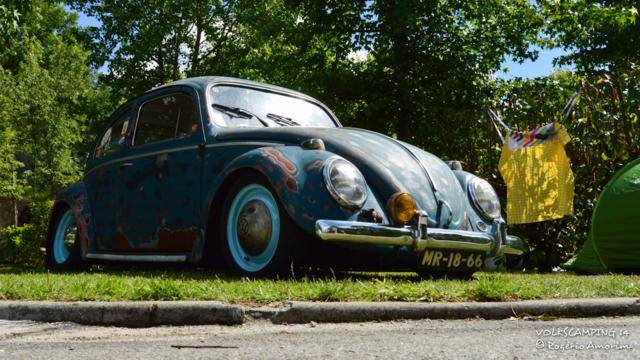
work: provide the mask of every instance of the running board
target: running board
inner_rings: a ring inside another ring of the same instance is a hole
[[[88,253],[84,256],[88,259],[100,260],[119,261],[144,262],[187,262],[187,255],[167,255],[145,254],[124,254],[102,253]]]

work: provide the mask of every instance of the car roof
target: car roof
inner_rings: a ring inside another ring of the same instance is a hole
[[[278,86],[247,80],[238,78],[219,76],[202,76],[200,77],[186,78],[161,85],[153,88],[145,93],[172,86],[188,86],[203,90],[204,92],[209,84],[233,84],[242,86],[243,85],[292,94],[294,96],[311,100],[316,101],[319,101],[301,92]]]
[[[129,107],[142,96],[157,90],[174,86],[188,86],[205,92],[209,84],[232,84],[242,86],[242,85],[271,90],[278,92],[287,93],[300,98],[305,99],[318,104],[327,111],[338,126],[342,126],[340,122],[331,109],[317,99],[303,93],[283,87],[238,78],[219,76],[201,76],[195,77],[187,78],[167,83],[153,88],[137,96],[131,98],[124,103],[117,107],[111,116],[121,113],[125,109]],[[107,127],[115,119],[107,120]]]

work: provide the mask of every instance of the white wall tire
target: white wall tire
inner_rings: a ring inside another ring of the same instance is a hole
[[[227,269],[236,275],[255,277],[276,275],[283,275],[289,270],[292,260],[291,231],[294,226],[268,183],[264,180],[255,176],[246,175],[238,178],[231,187],[227,197],[223,204],[222,216],[219,225],[219,248]]]

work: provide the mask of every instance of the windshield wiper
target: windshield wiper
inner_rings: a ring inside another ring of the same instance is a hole
[[[265,116],[278,124],[284,126],[300,126],[300,123],[299,123],[288,117],[283,116],[277,114],[269,113]]]
[[[232,118],[237,118],[250,119],[254,118],[260,122],[260,123],[266,127],[269,127],[269,123],[252,113],[247,110],[240,108],[236,107],[232,107],[220,104],[214,103],[213,102],[212,107],[226,114]]]

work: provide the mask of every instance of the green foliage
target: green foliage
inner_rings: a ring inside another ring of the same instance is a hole
[[[536,55],[528,51],[529,44],[536,40],[541,20],[527,1],[485,1],[479,2],[455,1],[449,2],[375,1],[371,9],[376,16],[368,22],[365,47],[373,56],[365,71],[365,80],[360,89],[369,108],[352,119],[345,119],[358,125],[396,134],[401,139],[424,147],[435,153],[462,160],[474,170],[478,167],[475,139],[467,134],[484,130],[483,124],[472,121],[480,117],[482,105],[492,88],[491,75],[497,71],[506,54],[510,53],[517,58],[527,58]],[[455,139],[454,145],[445,139]]]
[[[22,264],[34,266],[39,266],[44,264],[44,258],[41,249],[44,247],[50,211],[53,201],[46,199],[40,199],[30,203],[30,222],[20,226],[13,225],[0,229],[0,263],[5,263]]]
[[[16,2],[13,7],[3,7],[8,13],[16,14],[17,20],[11,28],[12,34],[4,51],[0,51],[0,134],[3,138],[0,148],[3,164],[0,168],[0,196],[35,199],[43,196],[50,198],[64,186],[78,179],[83,159],[87,149],[82,136],[90,125],[88,115],[103,119],[106,109],[106,101],[101,90],[96,87],[94,75],[86,65],[87,52],[80,47],[74,36],[75,21],[61,6],[42,1]],[[20,192],[17,184],[25,184]]]
[[[17,145],[17,138],[15,130],[10,127],[6,127],[4,128],[0,128],[0,198],[17,199],[21,198],[26,190],[26,186],[22,180],[18,178],[17,173],[19,169],[24,165],[16,159]]]
[[[51,200],[56,192],[80,177],[82,164],[91,142],[82,137],[90,130],[95,130],[97,123],[101,123],[108,111],[109,99],[106,92],[97,86],[94,73],[87,67],[88,52],[81,47],[82,30],[77,27],[74,16],[66,12],[62,6],[47,1],[36,0],[32,1],[5,1],[0,9],[0,198],[16,210],[19,203],[28,203],[28,223],[17,227],[17,216],[14,209],[13,226],[0,230],[0,261],[11,261],[21,263],[41,263],[42,257],[40,249],[43,245]]]
[[[27,224],[23,226],[17,226],[11,225],[0,230],[0,262],[9,262],[14,264],[43,265],[43,256],[40,248],[42,245],[42,236],[38,233],[40,229],[36,228],[33,224]]]
[[[576,65],[579,71],[593,73],[601,69],[616,70],[624,70],[632,63],[638,64],[640,60],[640,21],[638,21],[638,0],[617,0],[599,1],[591,0],[569,1],[553,1],[545,0],[539,2],[544,15],[548,19],[547,30],[552,44],[563,47],[572,53],[562,58],[561,63],[572,63]]]

